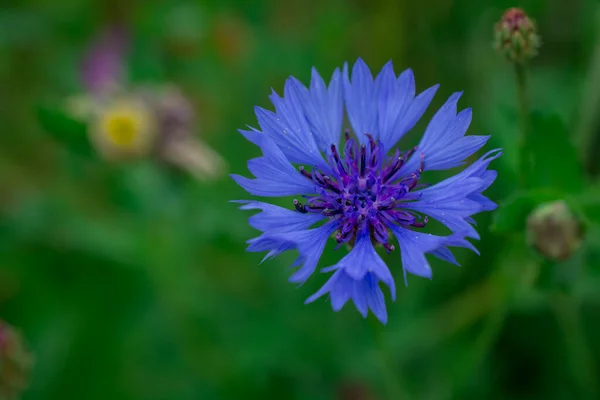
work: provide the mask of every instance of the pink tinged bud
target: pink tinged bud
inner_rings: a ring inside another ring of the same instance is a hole
[[[540,38],[538,34],[535,22],[529,18],[523,10],[519,8],[510,8],[504,14],[502,18],[495,26],[495,47],[508,61],[512,62],[521,63],[529,60],[536,55],[541,44]]]

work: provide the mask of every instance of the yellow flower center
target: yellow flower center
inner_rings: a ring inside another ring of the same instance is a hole
[[[157,121],[151,108],[138,98],[130,98],[114,99],[104,107],[98,109],[97,116],[91,127],[91,139],[99,152],[106,158],[112,160],[141,158],[151,153],[156,137]]]
[[[121,147],[129,147],[134,144],[140,132],[140,125],[139,116],[132,112],[114,112],[105,116],[105,131],[114,145]]]

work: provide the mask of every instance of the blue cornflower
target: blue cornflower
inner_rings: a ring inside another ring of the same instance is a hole
[[[348,243],[352,248],[337,264],[322,270],[333,274],[322,288],[306,301],[311,302],[328,293],[334,310],[338,311],[350,298],[364,317],[370,309],[381,322],[387,323],[387,313],[380,282],[388,286],[395,301],[395,279],[373,245],[380,244],[388,254],[396,249],[391,240],[393,234],[398,242],[405,278],[407,273],[429,278],[433,274],[424,254],[431,254],[450,263],[458,264],[448,247],[464,247],[478,252],[465,238],[479,239],[471,215],[496,208],[496,204],[481,194],[496,178],[496,171],[487,170],[488,164],[502,154],[499,149],[489,152],[456,175],[432,186],[420,185],[421,174],[427,170],[444,170],[463,165],[466,159],[485,145],[490,136],[465,136],[472,114],[470,108],[457,113],[457,103],[462,93],[453,94],[431,120],[418,146],[405,152],[395,148],[398,141],[416,124],[427,108],[437,90],[438,84],[416,95],[414,77],[410,68],[397,76],[390,61],[374,80],[365,62],[358,58],[349,76],[347,63],[342,73],[336,68],[328,87],[314,68],[309,89],[292,76],[286,81],[283,98],[273,91],[270,97],[276,112],[257,107],[255,111],[261,130],[254,129],[239,131],[251,142],[260,147],[264,156],[249,161],[247,166],[256,179],[232,175],[235,181],[253,195],[268,197],[302,195],[303,200],[295,199],[289,209],[262,202],[242,201],[242,209],[261,209],[248,222],[263,234],[249,241],[248,251],[268,251],[265,260],[288,250],[298,250],[299,256],[293,265],[298,268],[289,281],[300,283],[306,281],[315,270],[329,237],[334,234],[338,247]],[[438,220],[453,232],[448,236],[439,236],[421,232],[429,217]],[[343,132],[344,105],[352,130]]]

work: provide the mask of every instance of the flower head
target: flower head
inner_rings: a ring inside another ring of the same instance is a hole
[[[138,98],[130,96],[117,99],[102,106],[93,120],[91,128],[91,138],[98,150],[108,159],[119,159],[136,158],[146,155],[151,151],[157,128],[157,123],[150,107]]]
[[[497,50],[505,56],[508,61],[517,63],[526,61],[532,58],[536,55],[541,44],[541,41],[537,31],[535,22],[529,18],[525,12],[519,8],[509,8],[504,14],[501,20],[495,26],[495,46]]]
[[[197,127],[194,109],[191,103],[177,86],[170,84],[157,85],[151,84],[133,84],[127,81],[125,74],[130,38],[127,27],[113,26],[107,28],[94,42],[87,53],[81,68],[81,80],[87,93],[70,97],[67,101],[67,109],[73,117],[88,123],[89,136],[97,151],[107,160],[114,161],[137,159],[150,156],[184,171],[201,180],[213,179],[221,176],[226,167],[224,160],[205,143],[193,135]]]
[[[248,166],[255,179],[232,175],[235,181],[253,195],[271,197],[299,195],[287,209],[262,202],[244,201],[241,209],[259,209],[263,211],[250,218],[250,224],[263,233],[249,242],[248,251],[267,251],[267,259],[288,250],[298,250],[299,256],[293,266],[299,267],[289,280],[303,283],[314,273],[329,237],[334,234],[337,245],[349,244],[353,247],[337,264],[322,270],[333,273],[329,280],[308,302],[328,293],[334,310],[339,310],[350,298],[364,317],[370,309],[385,324],[387,317],[384,297],[379,285],[382,281],[395,297],[394,277],[375,248],[378,243],[388,254],[395,251],[397,241],[406,280],[406,273],[431,278],[432,272],[424,254],[430,254],[453,263],[457,263],[448,247],[457,246],[476,250],[465,238],[478,238],[471,215],[495,208],[495,204],[481,194],[495,180],[496,172],[486,170],[490,162],[501,155],[498,149],[488,153],[456,175],[432,186],[423,186],[422,173],[428,170],[443,170],[459,166],[486,143],[490,136],[464,136],[472,118],[470,108],[457,113],[456,106],[461,94],[454,93],[432,119],[418,147],[404,151],[397,149],[396,144],[417,122],[425,111],[437,90],[437,85],[416,95],[413,73],[409,69],[397,76],[391,63],[386,64],[374,80],[366,64],[360,58],[353,67],[351,77],[346,64],[342,73],[336,69],[328,87],[315,69],[308,89],[292,76],[286,81],[283,98],[274,92],[270,97],[276,112],[257,107],[256,114],[261,130],[251,129],[240,132],[250,141],[261,148],[263,156],[249,161]],[[422,232],[430,217],[449,227],[449,236],[438,236]],[[354,131],[341,131],[345,113]]]

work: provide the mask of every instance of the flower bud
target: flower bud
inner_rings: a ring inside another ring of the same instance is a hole
[[[569,258],[581,245],[583,234],[582,226],[580,222],[568,207],[565,201],[561,200],[555,202],[539,205],[529,216],[527,220],[527,229],[528,239],[530,243],[541,255],[550,260],[555,261],[563,261]]]
[[[497,51],[504,55],[507,60],[511,62],[521,63],[527,61],[537,55],[541,42],[537,31],[535,22],[528,17],[522,9],[518,8],[510,8],[504,14],[502,18],[495,26],[495,47]]]
[[[18,398],[20,394],[27,386],[30,371],[33,364],[33,358],[26,348],[23,340],[19,332],[9,325],[0,320],[0,399],[5,399],[10,400]]]

